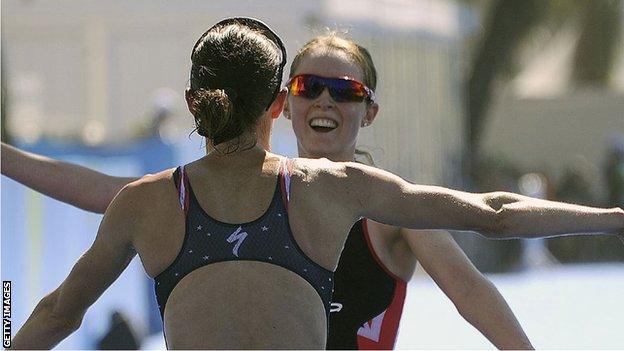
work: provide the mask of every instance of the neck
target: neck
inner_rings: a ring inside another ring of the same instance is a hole
[[[258,148],[258,147],[268,151],[270,150],[266,146],[268,141],[264,140],[258,140],[255,134],[251,133],[245,133],[240,136],[216,145],[210,140],[206,139],[206,151],[208,155],[223,156],[242,154],[246,151]]]
[[[238,151],[244,151],[244,149],[248,149],[255,145],[258,145],[266,151],[270,151],[271,149],[270,143],[274,119],[267,114],[260,119],[254,131],[252,132],[246,132],[238,137],[215,146],[210,140],[206,139],[206,154],[217,153],[225,154],[232,150],[236,150],[238,146]]]
[[[237,166],[235,165],[248,165],[255,160],[264,160],[268,152],[263,147],[258,144],[244,147],[241,145],[236,151],[236,148],[232,146],[231,150],[235,150],[227,153],[223,152],[227,146],[223,146],[224,143],[217,145],[217,148],[212,151],[208,151],[207,156],[203,158],[206,160],[212,160],[209,162],[214,162]]]

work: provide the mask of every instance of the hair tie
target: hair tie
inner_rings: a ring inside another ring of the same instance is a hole
[[[232,88],[228,87],[223,88],[223,89],[228,97],[233,102],[237,99],[237,95],[236,91]]]

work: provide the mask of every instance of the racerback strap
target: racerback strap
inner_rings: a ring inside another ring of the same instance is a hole
[[[188,211],[189,203],[189,196],[188,185],[189,183],[187,174],[185,170],[185,166],[180,166],[173,172],[173,177],[176,188],[178,191],[178,195],[179,203],[181,208],[185,214],[185,216]]]

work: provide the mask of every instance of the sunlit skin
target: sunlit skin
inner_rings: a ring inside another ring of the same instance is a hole
[[[360,128],[372,124],[380,107],[375,103],[371,104],[364,102],[335,102],[326,88],[321,95],[314,99],[309,99],[302,97],[289,95],[283,114],[292,121],[293,129],[297,137],[299,157],[327,158],[333,161],[353,161],[357,140]],[[408,242],[402,239],[399,228],[369,221],[369,229],[375,235],[371,235],[371,243],[386,266],[394,273],[405,280],[409,280],[414,272],[416,260],[410,249]],[[348,77],[364,83],[363,73],[358,65],[354,64],[349,56],[345,52],[337,50],[313,51],[302,60],[295,74],[313,74],[329,78]],[[310,125],[311,120],[318,117],[334,119],[339,126],[333,130],[328,132],[317,132]]]
[[[376,103],[370,104],[362,102],[347,102],[335,103],[326,88],[321,95],[315,99],[309,99],[302,97],[289,95],[284,111],[286,118],[291,119],[298,143],[299,157],[318,158],[325,157],[334,161],[353,161],[359,129],[365,123],[370,124],[374,119],[379,108]],[[348,77],[363,82],[363,75],[358,66],[353,64],[347,54],[342,51],[335,50],[328,52],[313,52],[301,62],[296,74],[312,74],[327,77]],[[322,133],[316,131],[309,125],[313,118],[328,118],[335,121],[338,126],[334,130]]]
[[[369,239],[373,249],[386,268],[405,281],[409,281],[413,275],[418,261],[455,305],[462,316],[485,335],[498,348],[532,349],[531,344],[503,298],[489,281],[475,269],[447,231],[417,231],[384,224],[368,220]],[[353,161],[360,128],[372,125],[379,110],[378,103],[368,104],[364,102],[335,102],[326,88],[318,98],[310,99],[289,94],[283,111],[286,118],[290,119],[297,138],[299,157],[327,158],[333,161]],[[362,70],[344,51],[319,49],[312,51],[303,58],[293,75],[310,74],[331,78],[348,77],[365,83]],[[329,118],[337,122],[337,128],[328,132],[316,132],[310,125],[311,120],[318,117]]]
[[[531,348],[530,343],[498,292],[470,263],[447,232],[439,232],[435,236],[429,231],[414,231],[382,224],[369,220],[368,227],[372,246],[376,254],[390,271],[406,281],[411,280],[417,259],[456,306],[461,315],[481,331],[499,348]],[[299,156],[317,158],[325,157],[335,161],[353,161],[359,128],[372,123],[379,108],[376,104],[368,104],[364,102],[335,102],[325,90],[317,99],[308,99],[289,95],[284,113],[292,122],[298,141]],[[84,208],[103,212],[119,189],[133,179],[106,176],[80,167],[32,156],[7,158],[17,152],[3,145],[3,170],[20,169],[25,167],[25,171],[14,176],[43,192],[70,203],[78,203]],[[363,74],[358,66],[342,51],[324,52],[310,54],[303,58],[295,74],[313,74],[325,77],[349,77],[364,83]],[[328,118],[336,122],[337,128],[325,133],[315,131],[309,124],[311,120],[319,117]],[[255,134],[260,145],[267,148],[272,119],[262,119]],[[101,184],[103,188],[88,194],[81,190],[86,188],[79,184]],[[167,244],[173,256],[177,255],[177,244]],[[47,174],[46,176],[32,179],[32,175]],[[176,305],[175,295],[168,308]],[[175,229],[165,231],[170,238]],[[37,165],[43,168],[40,172],[33,171]],[[175,335],[170,331],[170,341]],[[170,193],[171,188],[169,183],[166,187]],[[205,338],[207,332],[199,333]],[[163,267],[168,266],[168,261],[163,263]],[[271,116],[278,116],[279,110]],[[153,250],[143,250],[147,252],[157,252]],[[75,181],[67,183],[68,178]],[[186,327],[179,330],[191,330]],[[189,342],[193,338],[183,339]],[[20,162],[9,162],[14,159]],[[164,257],[161,251],[159,257]]]
[[[533,199],[510,193],[471,194],[443,188],[413,185],[381,170],[354,164],[333,164],[324,160],[296,159],[292,180],[293,197],[288,205],[292,215],[290,226],[295,239],[307,256],[327,269],[335,269],[345,236],[357,218],[363,216],[416,228],[478,228],[492,238],[531,237],[576,233],[621,231],[622,209],[597,209]],[[293,273],[259,262],[231,262],[205,266],[186,279],[167,305],[168,311],[175,311],[177,316],[169,316],[165,325],[173,347],[206,348],[322,348],[327,325],[322,304],[312,287]],[[14,340],[14,347],[50,347],[77,328],[86,309],[121,272],[137,251],[149,275],[154,276],[170,265],[178,254],[184,238],[184,219],[171,178],[172,169],[154,175],[148,175],[125,187],[110,206],[94,246],[84,255],[63,284],[41,302]],[[261,119],[257,131],[245,133],[244,139],[257,137],[258,146],[223,156],[213,153],[188,165],[187,169],[200,199],[228,199],[207,205],[213,217],[229,223],[247,222],[263,213],[272,194],[281,157],[266,154],[273,119],[279,116],[285,97],[287,101],[284,113],[292,121],[301,157],[353,161],[359,129],[372,123],[380,107],[364,102],[337,102],[325,91],[315,99],[309,99],[281,93]],[[368,226],[373,250],[389,270],[406,281],[411,279],[417,259],[454,304],[461,315],[500,349],[532,348],[512,312],[494,286],[479,273],[446,231],[411,230],[370,221]],[[107,176],[85,168],[22,152],[2,144],[2,173],[55,198],[97,212],[103,212],[120,189],[133,179]],[[312,74],[332,78],[348,77],[364,83],[362,70],[342,51],[313,51],[301,60],[295,74]],[[253,300],[256,306],[281,306],[284,312],[268,309],[248,314],[249,296],[235,285],[210,284],[214,281],[229,281],[231,276],[239,279],[272,277],[264,292],[256,283],[263,301]],[[309,125],[316,118],[330,119],[336,127],[317,131]],[[228,304],[205,303],[205,297],[220,294],[228,298]],[[322,216],[310,216],[311,209],[321,209]],[[366,193],[364,201],[348,189]],[[223,316],[206,322],[206,316]],[[233,327],[222,329],[225,322]],[[135,206],[139,202],[151,206]],[[222,317],[233,313],[233,318]],[[238,297],[231,296],[236,289]]]

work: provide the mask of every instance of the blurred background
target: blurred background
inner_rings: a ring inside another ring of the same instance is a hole
[[[1,7],[2,140],[27,150],[77,163],[117,176],[136,176],[189,162],[205,153],[202,140],[195,134],[183,97],[190,67],[190,50],[199,35],[224,16],[251,16],[264,20],[284,39],[290,59],[307,40],[330,29],[341,31],[369,49],[378,70],[380,112],[373,127],[362,130],[359,147],[371,153],[377,165],[414,182],[442,185],[473,191],[507,190],[537,197],[605,207],[624,206],[624,3],[616,0],[289,0],[168,1],[160,0],[2,0]],[[507,299],[536,348],[623,348],[621,324],[624,313],[624,246],[614,237],[573,237],[545,240],[488,241],[469,233],[453,233],[457,241],[480,270],[488,274]],[[94,238],[101,217],[42,196],[2,176],[1,191],[2,279],[13,281],[13,333],[17,331],[40,298],[58,286]],[[58,346],[63,349],[162,347],[161,325],[150,280],[146,277],[137,259],[87,314],[81,329]],[[494,348],[490,343],[458,315],[451,303],[421,270],[411,282],[397,348]],[[295,157],[297,145],[288,120],[280,118],[273,135],[272,151]]]

